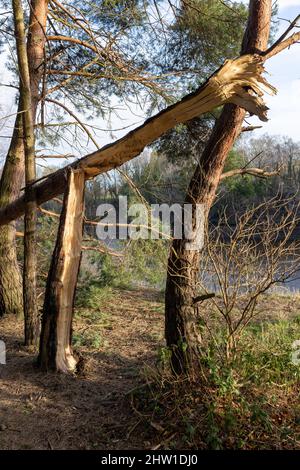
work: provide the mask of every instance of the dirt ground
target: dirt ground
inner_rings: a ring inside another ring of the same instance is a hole
[[[23,347],[23,322],[13,317],[6,317],[0,321],[0,339],[5,340],[7,351],[7,365],[0,365],[0,449],[96,449],[100,450],[151,449],[159,448],[161,444],[160,429],[149,419],[143,419],[143,409],[136,410],[131,400],[132,391],[144,391],[145,377],[150,377],[149,370],[157,365],[159,349],[164,345],[164,310],[163,295],[157,291],[139,289],[138,291],[130,290],[112,290],[91,308],[76,309],[73,336],[75,348],[83,357],[84,368],[76,377],[50,373],[46,374],[40,372],[35,366],[36,352],[30,352]],[[260,320],[273,321],[277,319],[290,318],[300,314],[300,296],[283,297],[277,296],[269,296],[262,299]],[[292,408],[296,408],[297,394],[291,391],[288,399]],[[289,407],[280,396],[280,389],[277,389],[278,407],[282,401],[285,414]]]
[[[143,440],[138,428],[139,420],[131,407],[128,392],[141,384],[141,372],[146,365],[155,364],[159,347],[163,342],[163,304],[159,292],[141,291],[116,291],[106,307],[109,314],[106,326],[101,328],[101,344],[98,348],[81,346],[80,350],[85,359],[84,372],[78,377],[70,377],[59,374],[43,374],[34,367],[34,355],[25,350],[22,344],[22,321],[11,317],[0,321],[0,337],[5,341],[7,350],[7,365],[0,365],[0,449],[149,449],[156,443]],[[76,333],[85,331],[91,327],[90,323],[77,318],[74,323],[74,329]]]

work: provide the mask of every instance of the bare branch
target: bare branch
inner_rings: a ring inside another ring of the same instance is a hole
[[[293,44],[299,41],[300,41],[300,32],[296,33],[295,33],[291,36],[289,38],[285,39],[289,32],[296,27],[298,22],[300,18],[299,14],[290,24],[286,31],[278,38],[272,46],[261,54],[264,58],[266,60],[272,57],[280,52],[285,49],[289,47]]]
[[[266,178],[275,176],[280,174],[279,170],[271,172],[268,172],[263,169],[257,168],[239,168],[241,169],[237,169],[231,170],[226,172],[221,175],[220,180],[239,175],[249,175],[261,178]]]

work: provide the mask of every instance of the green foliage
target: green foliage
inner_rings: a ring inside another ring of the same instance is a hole
[[[244,175],[242,176],[239,175],[227,178],[226,178],[222,184],[232,197],[237,197],[237,195],[246,197],[250,197],[255,195],[256,191],[256,178],[249,175]],[[225,163],[223,172],[225,173],[235,169],[239,169],[244,167],[246,163],[244,156],[239,152],[233,148],[229,153]]]
[[[240,50],[242,37],[246,23],[247,17],[247,7],[241,2],[221,2],[217,0],[193,0],[183,4],[173,28],[174,32],[174,38],[170,45],[170,53],[174,58],[174,63],[183,68],[194,66],[202,72],[200,80],[203,79],[203,73],[208,73],[216,69],[223,62],[225,58],[231,58],[237,55]]]
[[[135,281],[149,286],[156,287],[160,289],[164,289],[166,273],[166,267],[168,252],[168,242],[164,240],[141,240],[143,239],[132,242],[127,254],[124,267],[131,274],[133,281]]]
[[[131,273],[127,271],[122,262],[114,262],[113,258],[109,255],[103,255],[101,260],[100,269],[99,283],[102,287],[107,286],[118,288],[130,288],[132,279],[130,274]]]
[[[77,332],[73,334],[72,339],[72,343],[75,348],[79,348],[86,347],[90,349],[98,349],[104,345],[103,339],[100,333],[92,332],[94,331],[88,331],[90,332],[79,333]]]
[[[174,380],[168,373],[167,365],[170,358],[170,350],[166,348],[160,349],[159,354],[161,373],[152,373],[147,379],[149,385],[149,394],[144,395],[134,404],[140,403],[144,414],[148,412],[152,420],[158,420],[164,428],[172,429],[176,436],[170,447],[178,448],[182,447],[220,450],[224,449],[261,449],[276,446],[282,448],[294,448],[299,438],[299,428],[296,432],[299,407],[288,409],[285,396],[297,400],[300,375],[300,366],[292,363],[292,343],[300,337],[300,325],[297,317],[292,319],[272,322],[252,323],[245,329],[240,341],[236,357],[231,361],[226,360],[224,350],[225,330],[218,331],[214,339],[204,343],[201,353],[201,373],[195,382],[194,377]]]
[[[300,379],[300,367],[293,364],[291,359],[292,349],[292,343],[300,338],[300,327],[297,318],[292,320],[284,320],[271,323],[263,323],[258,326],[249,326],[245,331],[243,335],[241,348],[243,348],[244,353],[240,355],[240,360],[237,365],[243,370],[245,377],[255,383],[262,384],[271,384],[275,382],[279,385],[290,383]]]
[[[207,417],[210,430],[208,436],[210,445],[214,448],[220,448],[219,438],[226,432],[236,433],[240,425],[239,420],[248,416],[253,427],[261,428],[266,432],[272,433],[272,422],[269,408],[265,393],[268,389],[272,392],[273,387],[291,387],[300,381],[300,367],[293,364],[291,359],[292,343],[300,337],[300,329],[296,319],[288,320],[250,325],[244,332],[242,336],[238,354],[234,362],[226,365],[220,361],[219,351],[222,344],[212,344],[208,351],[207,357],[202,358],[208,367],[210,379],[215,389],[214,402],[210,404]],[[224,413],[215,407],[215,401],[226,400],[226,409]],[[219,423],[217,433],[215,422]],[[274,392],[276,397],[276,388]]]
[[[232,149],[228,154],[224,167],[223,172],[225,173],[232,170],[242,168],[246,163],[245,156],[240,152],[235,149]]]
[[[72,336],[72,342],[74,346],[80,348],[85,347],[91,349],[98,349],[106,345],[101,331],[106,328],[110,328],[110,314],[104,309],[108,304],[113,301],[114,294],[111,288],[107,287],[100,287],[92,283],[86,283],[77,289],[77,292],[75,306],[75,320],[78,325]],[[83,326],[79,326],[83,323]]]
[[[171,349],[167,347],[161,347],[159,351],[159,362],[161,365],[161,366],[165,367],[169,365],[172,353]]]
[[[168,243],[164,240],[132,240],[129,246],[125,251],[123,257],[117,260],[108,254],[100,254],[92,257],[92,261],[97,267],[97,273],[94,281],[98,287],[102,287],[129,289],[141,285],[163,289],[166,275],[166,266],[168,251]]]
[[[178,125],[167,132],[156,141],[153,145],[154,149],[165,157],[169,163],[176,165],[176,173],[185,184],[182,186],[186,186],[192,173],[196,163],[198,162],[199,156],[202,152],[207,141],[213,122],[211,114],[208,114],[194,119],[185,124]],[[186,181],[182,180],[185,176]]]
[[[86,282],[78,287],[76,293],[76,307],[81,308],[85,308],[96,309],[100,310],[105,303],[110,301],[113,296],[112,288],[110,286],[104,285],[100,283],[95,280],[91,280],[90,283]]]

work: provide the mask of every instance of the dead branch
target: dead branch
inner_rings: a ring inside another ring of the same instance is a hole
[[[257,168],[242,168],[238,169],[234,169],[226,172],[221,175],[220,180],[226,179],[226,178],[235,176],[240,175],[249,175],[261,178],[266,178],[275,176],[280,174],[280,170],[277,170],[272,172],[268,172],[263,169]]]
[[[247,127],[242,127],[241,132],[250,132],[254,130],[262,128],[262,126],[245,126]]]
[[[261,54],[265,59],[266,60],[281,52],[283,50],[290,47],[290,46],[299,41],[300,41],[300,32],[296,33],[295,33],[291,36],[289,38],[285,39],[289,32],[297,26],[297,22],[298,22],[300,18],[299,14],[290,24],[286,31],[284,32],[272,46]]]
[[[83,246],[81,247],[83,251],[95,251],[103,254],[107,254],[116,257],[124,257],[124,255],[125,254],[112,251],[107,248],[103,246],[97,246],[99,247],[91,246]]]
[[[250,112],[258,115],[261,120],[267,120],[266,114],[267,108],[262,100],[263,88],[272,93],[277,92],[261,75],[264,70],[262,63],[263,59],[257,55],[244,55],[234,60],[229,60],[196,91],[186,96],[182,100],[159,113],[119,140],[102,148],[88,155],[68,166],[51,174],[41,182],[34,187],[38,206],[64,192],[67,168],[80,168],[84,170],[87,179],[108,171],[119,166],[140,154],[144,148],[167,131],[179,123],[183,123],[197,116],[225,103],[233,103],[244,108]],[[0,211],[0,224],[3,225],[21,216],[24,210],[24,196]]]

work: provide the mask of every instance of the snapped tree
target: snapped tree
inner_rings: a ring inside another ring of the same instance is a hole
[[[58,100],[51,101],[68,113],[69,107],[60,103],[62,94],[73,103],[78,102],[90,111],[102,112],[102,102],[94,97],[99,94],[108,98],[112,94],[127,95],[129,89],[117,91],[117,85],[112,90],[111,81],[123,83],[127,80],[150,90],[159,88],[130,60],[125,60],[107,37],[106,29],[111,28],[118,39],[137,23],[132,18],[137,17],[135,1],[118,17],[114,18],[112,12],[116,5],[107,6],[105,1],[98,6],[91,2],[86,5],[85,16],[96,22],[94,26],[90,20],[88,29],[82,18],[77,18],[78,9],[75,1],[68,4],[68,10],[60,2],[52,1],[49,7],[48,0],[31,0],[27,8],[21,3],[13,3],[17,58],[17,74],[19,74],[19,104],[12,138],[2,174],[0,188],[0,208],[18,198],[25,177],[27,209],[25,219],[23,290],[24,304],[22,299],[21,277],[17,257],[15,239],[15,223],[0,228],[0,316],[9,313],[21,314],[24,305],[25,329],[25,343],[29,345],[36,342],[38,327],[35,288],[35,268],[34,241],[36,209],[34,192],[35,188],[31,183],[36,179],[35,170],[35,149],[32,141],[40,129],[46,134],[47,126],[45,122],[45,102],[50,102],[49,94]],[[101,24],[102,40],[95,36],[95,30]],[[29,107],[31,101],[31,124],[28,126]],[[124,14],[132,19],[125,27]],[[35,126],[35,132],[29,136],[29,129]],[[106,15],[98,17],[104,8]],[[28,154],[24,165],[24,153]],[[84,76],[85,86],[81,83]],[[37,116],[41,122],[37,124]]]
[[[243,110],[233,107],[236,105],[258,115],[262,120],[266,120],[266,108],[262,99],[262,87],[272,93],[276,91],[262,77],[264,60],[299,39],[299,33],[292,36],[287,40],[280,38],[280,43],[271,48],[267,54],[262,54],[259,42],[253,41],[253,31],[257,30],[257,38],[266,25],[261,21],[254,22],[259,16],[256,11],[264,12],[258,8],[258,2],[251,2],[252,7],[247,32],[252,31],[248,38],[245,34],[244,47],[249,47],[252,53],[244,55],[232,61],[228,61],[195,92],[188,95],[182,100],[149,119],[141,126],[128,134],[120,140],[86,156],[75,163],[44,178],[31,185],[38,205],[64,192],[68,179],[69,170],[79,170],[86,180],[116,167],[140,154],[145,147],[165,132],[173,127],[178,123],[187,121],[218,106],[228,103],[233,103],[225,106],[223,117],[218,123],[211,139],[221,136],[228,125],[231,132],[230,138],[220,142],[218,138],[213,147],[219,148],[223,159],[236,135],[238,126],[243,116]],[[213,159],[213,154],[209,153],[205,160],[207,167],[206,173],[202,180],[204,187],[212,190],[206,192],[206,207],[209,208],[218,180],[218,171],[221,172],[222,162]],[[0,224],[5,225],[24,213],[26,206],[26,194],[0,211]],[[48,340],[50,334],[45,334],[41,346],[47,360],[52,356],[51,368],[67,370],[70,368],[58,364],[65,364],[69,360],[57,361],[61,356],[60,347],[56,346],[51,350]],[[68,338],[70,337],[70,316],[68,311],[57,309],[61,313],[50,322],[52,331],[59,327],[55,337],[58,346],[61,338],[65,338],[66,331],[63,325],[67,324]],[[174,354],[174,364],[180,364],[178,370],[182,371],[182,363],[190,364],[190,360],[185,362],[186,353],[195,350],[191,348],[181,348],[184,352],[183,361],[178,361],[178,350],[178,341],[172,344],[177,350]],[[68,291],[68,301],[70,306],[74,293],[74,285]],[[70,339],[63,341],[62,348],[68,348],[70,344]],[[179,344],[183,344],[185,330],[182,330]],[[74,237],[68,237],[70,250],[74,241]],[[66,257],[63,262],[62,272],[66,267],[68,262]],[[195,297],[189,291],[188,296],[194,301]],[[176,324],[183,325],[180,317],[174,317],[180,320]],[[191,319],[184,316],[188,323]],[[48,308],[44,308],[44,312],[49,312]],[[48,324],[43,318],[43,325]],[[265,1],[262,6],[267,9]],[[57,247],[62,244],[58,240]],[[51,274],[49,281],[54,279]],[[199,184],[196,177],[195,184]],[[53,260],[52,266],[56,266]],[[55,267],[54,272],[59,271]]]
[[[74,170],[69,168],[67,179],[67,188],[65,192],[56,243],[48,276],[44,304],[42,320],[42,328],[40,340],[40,349],[38,361],[40,367],[44,370],[60,371],[66,373],[75,371],[77,360],[72,353],[71,338],[74,299],[81,258],[84,208],[84,195],[85,179],[83,170]]]
[[[66,177],[65,169],[71,167],[75,169],[80,168],[84,170],[86,179],[92,178],[119,166],[139,155],[145,147],[180,122],[185,122],[200,114],[207,112],[226,103],[234,103],[246,109],[252,114],[256,114],[263,121],[267,120],[266,113],[267,109],[262,98],[263,90],[267,90],[272,94],[276,91],[262,76],[264,69],[263,64],[264,58],[256,54],[248,54],[233,60],[229,60],[199,88],[195,92],[191,93],[175,104],[168,107],[148,120],[144,124],[127,134],[122,138],[80,159],[76,162],[65,167],[37,181],[34,185],[36,199],[38,206],[64,192]],[[21,196],[20,198],[0,210],[0,225],[4,225],[24,214],[25,206],[25,197]]]

